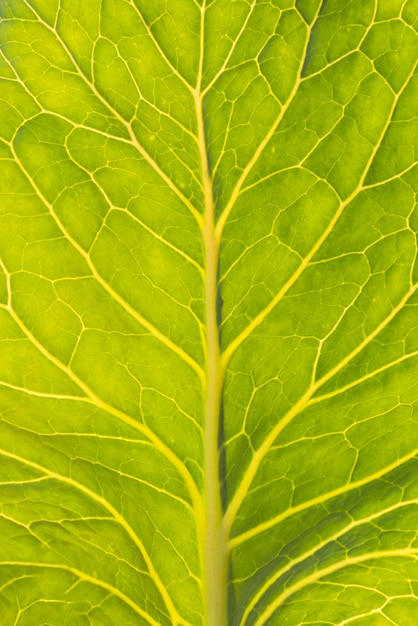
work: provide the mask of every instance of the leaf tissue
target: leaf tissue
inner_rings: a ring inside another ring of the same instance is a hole
[[[0,0],[0,613],[3,626],[415,626],[418,622],[418,208],[418,1],[406,0]]]

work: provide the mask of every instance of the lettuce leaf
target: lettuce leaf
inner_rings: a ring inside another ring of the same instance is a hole
[[[0,11],[0,612],[4,626],[402,626],[418,623],[418,351],[417,236],[418,148],[418,0],[1,0]]]

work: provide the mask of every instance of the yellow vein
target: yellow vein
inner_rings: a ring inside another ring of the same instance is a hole
[[[237,536],[233,537],[229,542],[229,549],[232,550],[243,543],[268,530],[279,524],[286,519],[315,506],[324,504],[336,497],[347,494],[355,490],[368,485],[390,473],[413,459],[417,457],[418,449],[415,449],[372,474],[346,485],[340,487],[294,506],[290,507],[278,515]]]
[[[155,621],[151,616],[142,609],[130,598],[118,589],[106,582],[75,568],[62,564],[41,563],[21,561],[0,561],[0,566],[15,567],[27,567],[43,569],[48,569],[66,571],[74,575],[81,581],[85,581],[102,588],[109,592],[112,595],[119,598],[122,602],[128,606],[137,614],[152,626],[161,626],[160,622]]]
[[[392,626],[399,626],[399,622],[395,622],[389,617],[385,611],[386,607],[391,604],[395,600],[409,598],[415,603],[416,597],[414,593],[406,594],[398,594],[388,597],[380,591],[367,586],[368,585],[356,585],[348,584],[344,586],[351,589],[354,587],[364,590],[366,589],[370,590],[374,593],[384,597],[385,601],[379,608],[375,608],[370,610],[366,610],[366,612],[357,612],[360,609],[356,609],[356,615],[349,618],[345,619],[338,623],[338,626],[346,626],[355,622],[358,624],[360,619],[371,618],[377,614],[379,620],[381,617],[385,626],[388,624],[392,624]]]
[[[404,176],[417,167],[417,161],[414,161],[412,164],[399,172],[385,179],[380,180],[376,182],[367,184],[364,185],[364,190],[373,189],[387,184],[395,180],[399,180]]]
[[[150,234],[155,239],[159,241],[180,256],[181,256],[189,263],[197,269],[201,277],[203,277],[204,273],[202,266],[188,254],[154,231],[144,222],[133,213],[129,208],[113,206],[111,201],[107,194],[103,188],[88,170],[78,163],[77,166],[84,171],[90,177],[91,181],[102,195],[109,206],[109,210],[103,221],[103,224],[112,211],[121,213],[125,215],[130,219],[131,219]],[[94,244],[90,245],[90,250],[91,250]],[[95,241],[97,241],[97,237],[96,235]]]
[[[106,402],[92,391],[69,367],[65,365],[45,348],[30,331],[12,308],[8,306],[6,308],[18,326],[30,341],[48,361],[52,363],[68,376],[84,393],[94,405],[125,423],[145,436],[151,441],[156,450],[162,454],[175,468],[179,473],[183,479],[193,503],[196,511],[200,511],[201,503],[201,498],[193,478],[189,472],[186,466],[166,444],[147,426],[126,414],[122,411],[111,405]]]
[[[128,208],[130,206],[124,207],[114,206],[110,198],[105,190],[90,171],[81,164],[82,163],[77,162],[77,167],[86,173],[92,183],[103,197],[109,207],[109,210],[103,221],[104,222],[112,210],[113,211],[123,213],[139,225],[156,239],[160,241],[164,245],[168,247],[181,256],[191,264],[195,266],[202,278],[204,273],[202,266],[194,259],[185,252],[157,233],[153,230],[143,221],[139,218]],[[66,149],[70,159],[71,159],[71,153],[66,145]],[[98,234],[90,247],[90,251],[98,237]],[[70,119],[69,121],[73,126],[78,127]],[[117,140],[119,138],[108,136],[109,138]],[[122,140],[130,145],[132,144],[128,141]]]
[[[13,454],[1,449],[0,454],[6,457],[17,461],[27,466],[42,472],[50,478],[66,484],[81,492],[89,498],[99,504],[106,509],[125,531],[139,551],[146,564],[149,574],[164,601],[170,615],[177,623],[181,618],[166,588],[162,582],[145,547],[134,530],[126,520],[110,502],[87,487],[71,478],[52,471],[45,467],[39,464],[20,457],[19,455]]]
[[[40,109],[39,113],[30,118],[26,118],[22,125],[31,119],[35,119],[42,114],[50,115],[66,122],[76,129],[86,130],[104,137],[108,139],[124,143],[132,147],[132,140],[125,137],[107,132],[93,126],[89,126],[82,123],[78,123],[65,115],[52,109],[46,109],[41,103],[36,95],[30,91],[24,82],[17,73],[14,66],[5,55],[3,50],[0,49],[0,53],[5,62],[16,78],[9,81],[15,80]],[[140,94],[142,99],[152,108],[161,115],[173,122],[197,144],[197,138],[193,133],[175,119],[159,109],[147,100]]]
[[[336,65],[341,61],[353,55],[357,52],[361,54],[369,60],[371,60],[360,49],[364,41],[371,30],[375,24],[375,21],[378,9],[378,0],[374,0],[374,9],[373,14],[371,18],[370,24],[366,27],[364,32],[356,47],[343,54],[336,59],[329,63],[319,70],[307,75],[301,79],[301,82],[307,81],[313,77],[321,75],[329,69]],[[393,89],[388,85],[388,86],[393,93]],[[383,23],[380,20],[379,23]]]
[[[385,124],[376,143],[371,152],[357,186],[345,200],[341,202],[337,210],[326,228],[297,269],[272,300],[228,346],[224,352],[223,357],[224,364],[226,365],[233,354],[238,348],[264,320],[282,299],[299,278],[305,269],[309,266],[312,259],[321,247],[333,230],[337,222],[346,208],[364,189],[364,183],[368,173],[382,142],[391,123],[399,99],[406,88],[414,72],[414,68],[407,78],[401,90],[395,96]]]
[[[309,406],[311,397],[315,394],[318,389],[334,376],[342,369],[370,343],[395,317],[403,308],[408,301],[416,292],[418,285],[411,287],[398,304],[391,312],[358,346],[342,359],[339,363],[308,389],[300,399],[270,432],[254,455],[229,506],[225,515],[224,522],[227,532],[229,533],[234,519],[251,486],[252,482],[256,475],[260,465],[279,435],[284,429],[296,416]]]
[[[84,459],[93,466],[105,467],[109,472],[133,481],[145,486],[180,503],[189,511],[193,513],[193,508],[187,500],[171,492],[133,474],[129,474],[106,463],[92,460],[86,457],[75,457]],[[67,436],[73,438],[89,437],[89,434],[83,434],[76,432],[68,433],[58,432],[48,433],[40,432],[39,437],[43,440],[53,439]],[[3,418],[5,423],[10,424],[18,429],[21,434],[27,433],[32,434],[35,432],[7,420]],[[99,435],[91,436],[90,437],[99,439],[101,441],[105,439],[117,441],[118,437],[102,437]],[[144,444],[149,443],[138,440],[131,440],[132,443],[139,444]],[[125,444],[128,440],[124,438],[118,438]]]
[[[301,60],[299,66],[299,78],[296,80],[292,90],[272,126],[258,147],[239,178],[237,183],[231,195],[231,197],[218,221],[216,231],[218,238],[220,239],[226,222],[241,192],[242,187],[254,166],[257,162],[270,140],[273,136],[293,101],[298,91],[301,82],[300,75],[303,65],[304,60],[310,40],[310,36],[318,15],[320,7],[319,7],[315,18],[312,23],[307,29],[305,44],[301,56]]]
[[[249,8],[249,11],[241,27],[238,32],[228,53],[221,67],[209,83],[202,92],[201,95],[202,100],[207,93],[212,87],[225,70],[232,55],[239,41],[242,34],[246,28],[251,17],[253,15],[254,9],[257,3],[257,0],[253,0]],[[200,74],[202,77],[202,72]]]
[[[34,483],[48,482],[48,477],[44,475],[42,476],[37,478],[21,480],[16,480],[0,481],[0,483],[1,487],[6,486],[24,486],[29,485],[29,486]],[[4,513],[1,513],[1,516],[4,516]],[[104,518],[102,519],[106,519],[108,518]]]
[[[134,319],[138,322],[155,338],[176,354],[196,372],[201,382],[204,380],[204,374],[200,365],[186,352],[160,331],[127,302],[99,273],[89,255],[73,237],[68,232],[60,219],[56,213],[53,206],[41,191],[31,176],[24,167],[19,158],[12,143],[11,149],[17,165],[33,188],[37,195],[48,209],[52,217],[64,236],[85,261],[92,275],[108,294]]]
[[[296,170],[306,172],[311,176],[313,176],[318,180],[323,181],[330,189],[336,193],[334,187],[324,178],[313,172],[305,167],[302,163],[302,160],[294,164],[284,167],[283,167],[271,173],[266,175],[259,178],[254,182],[249,184],[245,186],[245,192],[256,188],[273,177],[280,173],[281,174],[285,172],[294,171]],[[319,141],[315,145],[313,149],[318,145]],[[285,209],[286,207],[282,207]]]
[[[158,41],[152,31],[151,27],[149,26],[134,0],[128,0],[128,4],[132,6],[134,10],[137,14],[145,29],[150,39],[154,45],[160,55],[172,71],[175,76],[179,78],[179,79],[190,92],[192,92],[192,86],[182,75],[179,71],[173,64],[160,45]]]
[[[398,365],[403,362],[418,356],[418,351],[415,351],[404,355],[393,361],[391,361],[380,367],[349,383],[342,387],[328,393],[318,396],[316,396],[310,400],[310,405],[324,401],[335,397],[361,384]]]
[[[187,560],[183,554],[176,548],[171,539],[169,535],[165,535],[158,527],[152,519],[147,511],[145,511],[146,514],[150,523],[154,528],[156,533],[163,541],[169,545],[172,551],[183,564],[185,569],[190,577],[200,588],[201,580],[197,575],[193,573]]]
[[[127,130],[132,143],[144,159],[167,185],[188,208],[195,218],[200,227],[202,227],[202,216],[190,201],[161,168],[158,164],[148,153],[139,142],[133,130],[131,125],[102,95],[93,82],[89,80],[80,67],[71,51],[55,29],[42,19],[42,17],[31,5],[28,0],[24,0],[25,4],[32,10],[46,29],[50,31],[65,51],[75,67],[77,74],[103,105],[110,111],[112,115],[118,119]]]
[[[349,557],[340,562],[331,565],[325,568],[316,571],[305,578],[297,582],[290,586],[272,602],[271,602],[254,623],[254,626],[264,626],[280,606],[282,606],[287,599],[308,586],[313,584],[319,580],[340,570],[351,566],[375,560],[394,558],[409,557],[415,560],[418,560],[418,549],[410,548],[395,550],[385,550],[372,552],[354,557]]]
[[[330,535],[296,558],[290,559],[288,563],[272,574],[260,588],[247,606],[242,619],[243,623],[245,623],[256,605],[269,589],[285,574],[295,568],[298,571],[297,565],[304,562],[310,557],[314,556],[318,551],[331,544],[337,542],[351,531],[364,524],[372,523],[391,512],[396,512],[406,507],[418,504],[418,500],[415,499],[397,503],[389,507],[387,507],[371,515],[352,521],[332,535]],[[283,554],[283,558],[286,558],[287,554]],[[344,545],[340,543],[340,547]]]
[[[201,265],[194,259],[181,249],[177,247],[169,241],[162,236],[156,233],[133,213],[129,208],[125,208],[127,209],[112,206],[111,209],[114,211],[122,212],[128,215],[131,219],[137,223],[156,239],[160,241],[164,245],[171,249],[177,254],[181,256],[189,263],[195,267],[198,271],[202,278],[204,274],[204,271]]]
[[[160,109],[144,95],[137,82],[129,64],[128,60],[125,59],[120,52],[118,45],[106,36],[102,36],[102,40],[107,41],[114,47],[116,48],[118,58],[124,66],[132,81],[135,87],[137,98],[137,102],[136,104],[130,100],[128,101],[132,106],[136,108],[136,112],[138,111],[139,101],[141,100],[161,117],[167,119],[192,139],[195,144],[197,144],[197,139],[195,134],[191,131],[177,119],[171,116],[166,112]],[[190,172],[193,177],[197,180],[194,173]],[[190,86],[187,85],[189,90],[191,90]],[[132,123],[133,117],[131,121]]]
[[[3,594],[3,591],[7,589],[9,586],[13,586],[15,583],[23,580],[30,580],[32,583],[31,579],[35,576],[31,575],[28,575],[24,574],[26,575],[17,576],[8,579],[4,584],[0,586],[0,594]],[[16,626],[17,622],[17,620],[14,625],[12,626]],[[0,568],[2,564],[0,560]],[[17,601],[19,601],[18,599],[17,597]]]
[[[9,69],[13,72],[15,79],[7,79],[11,82],[15,82],[19,84],[25,92],[33,101],[39,109],[38,113],[29,118],[25,118],[22,126],[30,120],[42,115],[50,115],[66,122],[75,128],[89,131],[111,140],[120,141],[132,147],[132,143],[131,140],[125,137],[107,132],[95,127],[76,122],[62,113],[57,112],[52,109],[46,109],[41,103],[36,95],[29,90],[27,86],[17,73],[15,68],[13,65],[0,48],[0,54]]]
[[[265,319],[268,315],[284,297],[286,294],[297,281],[304,271],[309,265],[311,260],[327,238],[334,228],[349,201],[351,201],[351,195],[348,200],[340,205],[338,209],[334,214],[327,227],[298,267],[298,268],[282,287],[273,299],[269,303],[228,346],[223,354],[223,358],[224,366],[226,366],[232,356],[238,348]]]
[[[122,477],[145,486],[154,491],[181,504],[185,509],[194,514],[194,510],[188,501],[181,497],[153,483],[132,474],[130,474],[109,465],[104,462],[94,461],[87,459],[88,463],[93,466],[96,465],[107,469],[110,474],[115,474],[118,478]],[[49,437],[62,436],[61,433],[57,435],[42,435],[43,438]],[[122,468],[123,463],[121,463]]]
[[[77,402],[82,402],[91,403],[91,401],[83,396],[78,396],[59,394],[55,394],[28,389],[23,387],[2,381],[0,381],[0,387],[9,389],[32,396],[36,397],[49,399],[56,400],[65,400]]]
[[[10,522],[15,526],[16,526],[20,529],[25,529],[25,532],[33,538],[40,546],[38,546],[36,552],[44,553],[44,549],[46,551],[50,550],[59,556],[59,552],[49,544],[41,535],[37,535],[35,531],[32,529],[32,525],[36,525],[38,520],[32,520],[32,522],[24,523],[24,522],[9,516],[2,512],[0,514],[0,518],[1,518]],[[58,524],[54,521],[48,520],[49,524]],[[15,530],[14,537],[17,535]],[[25,500],[27,497],[25,493]],[[1,456],[1,450],[0,453]]]

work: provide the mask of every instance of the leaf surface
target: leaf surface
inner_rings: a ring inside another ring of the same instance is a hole
[[[3,0],[0,9],[0,610],[5,626],[346,626],[405,626],[418,620],[418,435],[417,156],[418,146],[418,0],[103,0]]]

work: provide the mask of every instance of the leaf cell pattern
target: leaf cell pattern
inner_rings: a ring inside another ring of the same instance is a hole
[[[418,102],[418,0],[116,0],[2,0],[0,9],[0,612],[4,626],[314,626],[403,626],[418,623],[418,304],[417,284]]]

